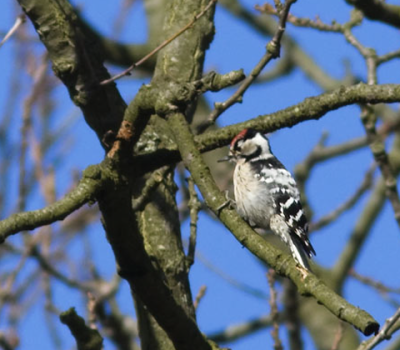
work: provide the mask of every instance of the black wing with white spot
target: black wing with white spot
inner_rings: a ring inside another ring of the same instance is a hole
[[[295,181],[290,173],[277,158],[272,155],[267,158],[261,159],[252,162],[253,167],[256,174],[260,174],[258,178],[267,186],[269,194],[273,197],[273,205],[276,214],[282,217],[289,230],[289,236],[299,244],[309,257],[316,254],[307,236],[308,228],[308,223],[301,204],[299,192]]]
[[[299,241],[304,250],[311,259],[312,254],[316,255],[315,251],[309,240],[307,236],[308,228],[308,223],[305,215],[300,201],[294,198],[286,193],[281,193],[281,195],[276,197],[276,208],[277,214],[283,217],[290,230],[290,234],[294,239]]]

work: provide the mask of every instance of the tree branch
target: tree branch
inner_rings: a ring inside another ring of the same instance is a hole
[[[266,52],[251,72],[238,89],[229,99],[222,103],[216,103],[215,108],[204,123],[199,125],[198,132],[200,133],[216,122],[217,119],[223,112],[236,103],[241,102],[244,94],[257,78],[261,72],[270,61],[280,56],[281,41],[286,27],[286,22],[290,8],[297,0],[286,0],[285,4],[279,13],[279,23],[273,37],[269,43],[268,43]]]
[[[369,103],[371,104],[400,102],[400,85],[392,84],[386,84],[371,86],[362,83],[348,87],[342,87],[330,92],[325,93],[314,97],[310,97],[297,104],[277,112],[265,115],[240,123],[231,125],[218,130],[205,133],[194,138],[202,153],[223,146],[228,145],[234,136],[239,132],[245,128],[254,128],[255,130],[267,133],[286,127],[291,127],[308,120],[318,120],[327,113],[345,106],[362,103]]]
[[[84,319],[79,316],[73,307],[60,315],[60,319],[63,324],[67,325],[70,330],[76,341],[78,350],[99,350],[103,349],[103,339],[97,330],[93,329],[86,325]]]
[[[250,335],[260,330],[272,326],[272,319],[271,315],[267,315],[262,317],[244,322],[239,324],[231,325],[225,329],[220,331],[208,334],[208,338],[218,343],[231,343],[248,335]]]
[[[239,216],[236,212],[226,208],[218,210],[225,202],[225,198],[213,181],[209,169],[204,162],[197,148],[192,135],[183,115],[179,113],[174,113],[167,118],[174,133],[182,158],[209,207],[220,219],[228,229],[232,232],[236,239],[256,256],[273,268],[281,275],[290,278],[296,285],[301,295],[313,297],[335,315],[342,320],[351,324],[365,334],[377,333],[380,325],[366,312],[352,305],[338,295],[323,282],[310,272],[304,278],[296,267],[295,261],[268,243],[259,235],[254,232]]]
[[[346,0],[347,3],[354,6],[358,9],[362,11],[365,16],[370,19],[380,21],[391,25],[397,28],[400,28],[400,7],[396,5],[387,4],[384,2],[377,0]]]
[[[102,187],[101,174],[100,170],[98,166],[90,166],[84,171],[82,180],[78,183],[77,187],[68,194],[62,199],[42,209],[27,212],[19,213],[12,215],[8,218],[0,222],[0,245],[9,236],[25,230],[32,230],[41,226],[47,225],[57,221],[62,220],[70,214],[85,204],[95,199],[96,195]]]
[[[100,85],[106,85],[120,78],[131,74],[130,72],[137,67],[149,59],[181,35],[190,28],[215,4],[217,0],[210,0],[206,7],[188,23],[177,32],[167,39],[138,61],[134,63],[126,69],[118,74],[112,77],[101,82]]]
[[[361,215],[352,231],[346,247],[338,258],[336,263],[332,270],[333,278],[338,289],[339,290],[343,284],[358,255],[359,251],[363,245],[373,224],[381,211],[385,202],[386,197],[385,194],[386,186],[382,177],[378,182],[368,200]],[[399,135],[396,135],[389,158],[395,174],[397,175],[400,170],[400,154],[399,150],[400,144],[400,139]]]
[[[88,32],[79,20],[70,3],[66,0],[17,0],[33,24],[47,50],[53,65],[53,71],[67,87],[72,100],[82,111],[88,124],[97,134],[98,138],[102,140],[104,134],[110,130],[116,131],[122,120],[126,105],[114,84],[99,87],[98,83],[103,80],[109,78],[109,74],[103,64],[103,59],[96,38]]]
[[[399,329],[399,324],[397,324],[397,327],[395,326],[398,321],[400,318],[400,307],[395,313],[393,316],[386,320],[384,325],[377,335],[375,335],[375,337],[369,340],[365,341],[361,343],[357,350],[371,350],[384,340],[389,339],[390,339],[391,335]]]
[[[400,85],[392,84],[386,84],[371,86],[360,83],[360,84],[348,87],[342,87],[330,92],[313,97],[306,98],[305,100],[297,104],[277,112],[260,116],[241,123],[231,125],[217,130],[211,131],[195,137],[195,142],[199,151],[204,153],[229,144],[235,135],[245,128],[253,128],[264,133],[268,133],[282,128],[294,126],[302,122],[310,120],[318,120],[329,112],[340,108],[346,106],[359,103],[368,103],[372,104],[400,102]],[[143,171],[150,171],[164,165],[180,161],[180,156],[176,149],[170,147],[168,148],[160,148],[154,152],[142,154],[135,156],[135,160]]]

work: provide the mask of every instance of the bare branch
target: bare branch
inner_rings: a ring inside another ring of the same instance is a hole
[[[286,0],[285,4],[279,14],[279,25],[273,37],[267,46],[267,52],[260,60],[239,88],[229,99],[222,103],[215,103],[215,108],[211,113],[206,121],[198,127],[198,132],[201,133],[207,129],[210,125],[214,124],[218,117],[226,110],[233,105],[242,101],[243,96],[247,90],[253,83],[267,64],[272,60],[280,56],[280,50],[281,40],[285,30],[287,18],[291,5],[298,0]]]
[[[193,261],[194,263],[196,245],[197,235],[197,230],[198,214],[201,209],[201,203],[197,195],[193,181],[190,177],[188,180],[189,184],[188,189],[190,198],[188,204],[190,215],[190,232],[189,245],[187,257],[192,265]]]
[[[204,285],[200,287],[198,294],[197,294],[195,299],[193,303],[195,310],[197,310],[200,302],[206,294],[207,289],[208,288]]]
[[[373,182],[373,173],[375,170],[374,166],[365,173],[364,179],[360,185],[356,190],[353,195],[337,208],[330,213],[326,215],[321,218],[316,222],[311,223],[309,231],[311,232],[316,231],[328,225],[333,222],[342,214],[353,207],[367,190],[371,189]]]
[[[102,81],[99,85],[106,85],[124,76],[130,75],[130,72],[134,69],[139,66],[150,58],[173,41],[186,31],[192,27],[218,0],[210,0],[207,6],[198,14],[186,25],[182,28],[176,33],[162,43],[141,59],[135,63],[134,63],[129,67],[122,72],[108,79]]]
[[[248,335],[250,335],[260,330],[272,326],[272,320],[271,315],[267,315],[269,316],[265,316],[239,324],[229,326],[229,327],[221,331],[215,332],[208,335],[208,338],[218,343],[229,343],[242,338]]]
[[[234,288],[249,295],[262,300],[268,300],[268,294],[264,290],[256,288],[241,281],[236,279],[227,273],[216,266],[202,255],[202,254],[196,251],[196,259],[202,263],[205,267],[225,281],[225,282],[229,284]]]
[[[299,315],[300,299],[298,295],[296,287],[291,280],[283,280],[284,292],[283,296],[284,312],[284,320],[286,327],[289,339],[289,346],[290,350],[303,350],[303,343],[301,335],[301,321]]]
[[[103,349],[103,339],[98,331],[93,329],[86,325],[84,319],[79,316],[73,307],[60,315],[60,319],[63,324],[67,325],[70,330],[76,341],[78,350],[99,350]]]
[[[157,186],[162,182],[167,172],[171,170],[169,166],[165,166],[158,171],[154,172],[151,176],[146,182],[141,194],[138,198],[132,199],[132,207],[134,211],[139,211],[143,209],[147,203],[150,198],[152,193],[156,190]]]
[[[372,287],[382,293],[393,293],[400,294],[400,288],[397,288],[389,287],[384,284],[369,277],[365,276],[363,276],[355,271],[356,270],[352,269],[349,271],[349,275],[353,277],[359,281],[364,284]]]
[[[91,166],[85,170],[82,179],[74,190],[73,190],[62,199],[50,205],[43,209],[20,213],[15,214],[0,222],[0,243],[3,243],[5,239],[9,236],[25,230],[32,230],[41,226],[47,225],[59,220],[62,220],[70,214],[85,204],[93,200],[98,192],[102,187],[101,174],[98,166]]]
[[[381,329],[377,335],[370,340],[365,341],[361,343],[357,350],[371,350],[383,341],[389,339],[394,332],[396,332],[400,327],[399,323],[395,328],[394,326],[400,318],[400,307],[395,313],[393,316],[386,320],[384,325]]]
[[[267,275],[269,287],[270,297],[269,304],[270,302],[270,310],[271,308],[270,314],[272,319],[272,323],[273,327],[272,328],[271,333],[274,343],[274,350],[283,350],[282,342],[279,337],[279,325],[278,321],[279,317],[279,314],[277,306],[277,293],[274,287],[275,279],[275,272],[273,269],[269,269]]]
[[[385,146],[375,129],[376,117],[372,109],[367,106],[362,106],[362,112],[361,117],[367,136],[370,141],[370,147],[374,157],[381,171],[386,188],[386,195],[392,206],[395,218],[400,229],[400,200],[397,188],[397,181],[395,176],[387,154],[385,150]]]
[[[333,279],[338,286],[335,288],[340,288],[348,274],[356,259],[360,250],[364,243],[372,226],[382,209],[386,199],[385,193],[386,187],[382,177],[375,186],[366,204],[351,233],[350,237],[346,246],[341,254],[338,258],[332,271],[334,277]],[[395,174],[397,175],[400,170],[400,154],[398,150],[400,146],[400,137],[396,135],[389,157]]]
[[[13,25],[4,37],[2,41],[0,43],[0,48],[6,41],[10,39],[13,34],[17,31],[20,26],[26,22],[26,16],[23,14],[18,16],[14,24]]]
[[[338,329],[335,335],[334,341],[332,345],[331,350],[338,350],[341,342],[343,338],[344,330],[344,326],[343,322],[340,322],[338,328]]]

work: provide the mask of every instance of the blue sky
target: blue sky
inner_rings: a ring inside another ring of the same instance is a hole
[[[207,285],[207,292],[199,307],[198,318],[201,329],[206,333],[225,328],[229,324],[243,322],[269,313],[269,303],[234,288],[209,269],[198,259],[191,272],[191,283],[194,296],[202,285]],[[293,128],[279,131],[270,136],[273,150],[290,171],[304,159],[326,130],[329,134],[328,145],[334,145],[364,134],[357,107],[352,106],[328,113],[322,120],[307,122]],[[349,198],[361,182],[373,159],[366,148],[339,159],[326,162],[316,167],[307,186],[307,193],[316,219],[328,213]],[[268,293],[264,267],[245,250],[222,225],[201,213],[198,229],[198,251],[210,263],[239,281]],[[217,70],[222,73],[242,68],[248,73],[264,53],[268,40],[244,24],[239,23],[218,5],[216,16],[216,36],[206,58],[205,70]],[[276,111],[302,101],[306,97],[318,95],[322,90],[307,79],[299,69],[295,69],[290,75],[268,85],[256,85],[248,91],[242,104],[235,105],[220,117],[221,125],[233,124]],[[400,283],[396,277],[400,245],[399,234],[390,206],[386,204],[355,266],[357,271],[395,287]],[[366,73],[365,65],[358,52],[348,44],[340,34],[328,34],[288,25],[288,32],[319,65],[336,79],[340,79],[346,74],[344,61],[347,61],[353,74],[365,79]],[[61,120],[67,115],[77,114],[68,157],[57,171],[56,176],[60,196],[70,186],[72,170],[80,170],[103,159],[103,152],[95,136],[80,116],[79,112],[70,101],[66,89],[60,85],[55,92],[59,117],[54,120]],[[324,266],[330,267],[340,254],[368,198],[365,194],[361,201],[334,224],[312,235],[311,239],[317,252],[316,262]],[[318,15],[325,22],[348,20],[350,7],[343,1],[298,0],[292,7],[293,14],[314,18]],[[113,22],[120,8],[121,1],[74,0],[91,24],[105,35],[112,35]],[[353,32],[364,45],[375,47],[379,55],[399,48],[399,32],[378,23],[367,22]],[[381,323],[395,310],[382,301],[377,293],[363,286],[359,282],[350,280],[345,287],[346,298],[372,314]],[[42,304],[38,303],[22,323],[23,337],[20,349],[30,349],[39,346],[43,349],[53,349],[48,331],[37,325],[43,323]],[[90,238],[96,259],[104,276],[110,278],[115,271],[114,259],[100,223],[90,227]],[[140,0],[131,11],[121,39],[128,42],[142,42],[146,40],[146,29]],[[6,105],[9,80],[13,63],[12,40],[0,48],[0,63],[3,68],[0,77],[0,111]],[[76,292],[55,283],[55,298],[57,306],[63,310],[75,305],[81,315],[85,314],[84,303]],[[269,348],[271,344],[269,331],[263,330],[231,346],[236,350]],[[18,12],[14,1],[6,0],[0,13],[0,30],[2,34],[11,27]],[[400,79],[399,60],[379,68],[379,83],[398,83]],[[117,83],[127,103],[133,96],[144,80],[134,81],[128,78]],[[118,296],[126,314],[134,313],[128,289],[125,284]],[[223,101],[233,93],[233,88],[216,94],[207,94],[208,102]],[[15,126],[10,132],[13,137],[18,137],[21,121],[21,105],[14,110]],[[73,342],[65,327],[61,327],[59,332],[64,348],[70,348]],[[77,242],[66,249],[80,259],[84,253],[81,243]],[[33,196],[28,207],[35,208],[44,204],[42,198]],[[17,190],[17,181],[11,181],[10,200]],[[188,238],[189,226],[187,221],[182,226],[183,237]],[[242,0],[250,9],[260,1]],[[314,349],[305,331],[306,349]],[[31,83],[25,76],[24,91],[28,91]],[[110,67],[115,74],[120,68]],[[43,50],[38,43],[34,49]],[[4,325],[0,318],[0,330]]]

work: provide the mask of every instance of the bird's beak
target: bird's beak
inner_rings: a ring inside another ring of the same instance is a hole
[[[231,155],[227,155],[227,156],[218,160],[217,162],[220,162],[218,163],[223,162],[229,161],[233,158],[232,157]]]

